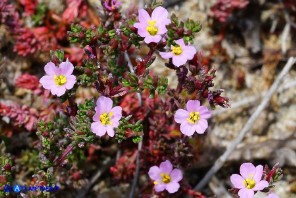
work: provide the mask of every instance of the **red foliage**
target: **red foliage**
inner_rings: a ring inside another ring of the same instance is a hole
[[[215,4],[211,7],[212,13],[212,14],[214,17],[215,18],[221,22],[226,22],[228,18],[234,11],[234,10],[239,9],[246,7],[249,2],[249,0],[217,0]]]
[[[36,76],[25,73],[26,74],[23,74],[17,78],[15,83],[16,87],[28,89],[33,91],[38,89],[40,84],[39,85],[39,80]]]
[[[20,3],[24,6],[25,10],[25,15],[29,16],[34,14],[38,3],[37,0],[20,0]]]

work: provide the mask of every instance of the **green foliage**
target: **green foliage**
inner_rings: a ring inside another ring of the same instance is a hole
[[[46,13],[48,9],[47,5],[43,3],[39,3],[36,8],[36,12],[33,16],[32,14],[33,25],[35,26],[39,26],[43,24],[44,23],[44,19],[46,15]]]
[[[135,123],[136,124],[129,123],[129,119],[130,120],[132,116],[130,115],[131,116],[123,117],[121,118],[120,123],[116,131],[115,137],[118,142],[121,142],[126,139],[126,132],[128,131],[132,131],[133,133],[132,141],[135,143],[139,143],[142,139],[143,129],[142,121],[140,120]]]

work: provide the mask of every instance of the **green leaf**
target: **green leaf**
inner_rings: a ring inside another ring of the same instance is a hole
[[[134,143],[138,143],[142,141],[142,136],[134,136],[132,139],[132,140]]]

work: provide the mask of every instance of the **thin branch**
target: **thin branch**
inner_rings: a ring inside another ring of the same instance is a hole
[[[78,193],[78,195],[74,198],[84,198],[85,196],[92,187],[97,181],[104,172],[109,169],[109,167],[113,164],[114,160],[107,159],[109,160],[105,161],[104,166],[104,167],[99,169],[96,174],[92,177],[91,181],[87,184],[85,188],[81,189]]]
[[[248,97],[237,102],[235,102],[231,104],[231,108],[215,110],[213,113],[213,116],[216,116],[221,114],[225,112],[231,111],[231,110],[239,108],[239,107],[251,105],[253,103],[257,101],[265,96],[267,92],[263,92],[263,93]],[[280,93],[295,86],[296,86],[296,81],[292,81],[290,82],[283,84],[285,85],[280,86],[277,92]]]
[[[140,165],[140,153],[142,149],[142,145],[143,139],[142,140],[138,145],[138,148],[136,160],[136,170],[132,184],[131,189],[129,196],[129,198],[133,198],[134,196],[135,188],[136,188],[139,175]],[[125,50],[124,55],[124,56],[128,63],[128,65],[130,72],[134,74],[135,73],[133,67],[133,66],[129,57],[128,53]],[[137,92],[138,102],[139,100],[139,105],[142,106],[143,104],[141,93]]]
[[[214,164],[201,181],[196,185],[194,189],[197,190],[201,190],[209,181],[216,172],[220,169],[231,154],[236,148],[238,144],[242,141],[245,136],[247,132],[249,132],[252,127],[254,122],[256,121],[260,114],[265,108],[268,104],[270,100],[273,95],[277,90],[284,77],[289,71],[293,65],[296,61],[296,58],[292,57],[291,56],[276,80],[275,81],[254,113],[249,119],[243,128],[239,133],[239,134],[236,138],[226,150],[219,158]]]

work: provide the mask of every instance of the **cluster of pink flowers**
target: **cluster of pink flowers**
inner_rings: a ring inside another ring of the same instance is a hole
[[[139,10],[139,17],[138,15],[139,22],[134,24],[134,27],[138,29],[138,34],[144,38],[144,42],[148,44],[153,42],[157,43],[160,41],[165,39],[165,35],[168,31],[166,27],[171,22],[168,18],[168,12],[165,8],[161,7],[157,7],[152,11],[151,17],[146,10],[142,9]],[[184,41],[181,37],[181,39],[175,41],[176,45],[172,45],[169,52],[160,52],[160,56],[165,59],[170,59],[172,57],[173,63],[176,67],[180,67],[180,66],[185,64],[188,60],[192,60],[196,53],[196,49],[192,46],[188,45],[185,45]]]

